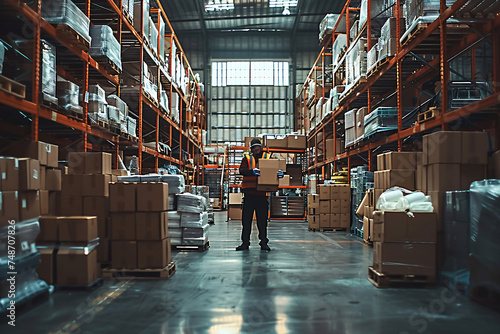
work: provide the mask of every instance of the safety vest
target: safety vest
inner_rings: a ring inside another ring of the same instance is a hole
[[[242,188],[247,189],[253,188],[253,189],[257,188],[257,176],[243,176],[242,187]],[[248,169],[252,170],[256,168],[256,160],[253,155],[246,154],[245,156],[249,165]],[[270,158],[270,154],[266,152],[263,152],[262,157],[259,159],[268,159]]]

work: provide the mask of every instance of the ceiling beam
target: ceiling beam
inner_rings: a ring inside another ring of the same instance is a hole
[[[269,15],[259,15],[237,16],[227,16],[211,17],[207,17],[203,19],[206,21],[210,21],[233,20],[250,19],[267,18],[281,18],[285,16],[281,14],[271,14]],[[171,19],[170,22],[172,23],[195,22],[199,21],[195,18],[191,19]],[[302,13],[301,16],[319,16],[324,17],[325,13]],[[297,14],[293,14],[287,17],[297,17],[298,13]],[[299,3],[303,3],[300,0]]]

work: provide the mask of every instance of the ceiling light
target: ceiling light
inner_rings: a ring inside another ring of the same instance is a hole
[[[288,7],[289,6],[286,6],[283,11],[282,14],[285,15],[290,15],[290,11]]]
[[[269,0],[269,7],[273,8],[274,7],[297,7],[298,1],[299,0]]]
[[[209,0],[205,2],[205,11],[210,12],[210,11],[214,11],[231,10],[235,8],[234,5],[234,0]]]

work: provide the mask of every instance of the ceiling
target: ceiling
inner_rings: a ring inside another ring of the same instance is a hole
[[[246,32],[250,31],[261,32],[289,32],[294,34],[301,32],[319,32],[319,24],[326,13],[340,13],[346,0],[298,0],[298,7],[289,7],[290,15],[283,15],[284,7],[269,8],[269,0],[234,0],[234,9],[220,11],[206,12],[204,8],[205,0],[161,0],[163,7],[166,11],[175,31],[179,34],[188,33],[194,33],[211,34],[219,32]]]

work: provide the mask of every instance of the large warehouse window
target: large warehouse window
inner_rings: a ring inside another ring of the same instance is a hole
[[[212,87],[235,86],[245,86],[249,85],[258,86],[289,86],[289,62],[258,61],[237,61],[232,61],[228,62],[212,62]]]

